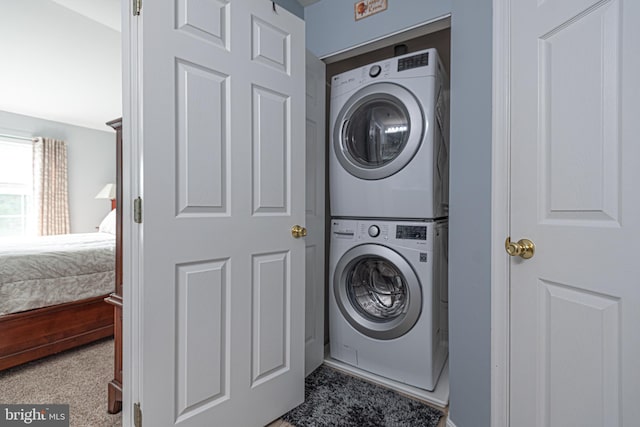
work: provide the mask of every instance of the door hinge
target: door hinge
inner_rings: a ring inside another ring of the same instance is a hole
[[[139,16],[141,12],[142,2],[142,0],[133,0],[133,15],[135,16]]]
[[[139,224],[142,223],[142,201],[141,197],[137,197],[134,201],[134,222]]]
[[[135,403],[133,407],[134,413],[134,427],[142,427],[142,414],[141,407],[139,402]]]

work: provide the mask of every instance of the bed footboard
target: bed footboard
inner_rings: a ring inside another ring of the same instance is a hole
[[[112,306],[103,301],[107,295],[63,304],[0,316],[0,370],[2,370],[85,344],[103,338],[112,336],[114,331]]]

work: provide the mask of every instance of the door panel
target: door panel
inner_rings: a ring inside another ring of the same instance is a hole
[[[276,376],[288,367],[290,362],[288,349],[291,345],[288,333],[291,309],[289,296],[291,283],[287,273],[290,269],[288,251],[279,253],[259,254],[253,254],[253,269],[252,273],[253,281],[252,310],[253,314],[252,335],[252,364],[253,370],[252,387],[258,385],[272,376]]]
[[[228,176],[229,162],[228,158],[230,134],[225,118],[229,116],[229,76],[203,67],[199,67],[177,59],[177,97],[176,101],[178,134],[176,143],[177,147],[177,215],[206,216],[229,215],[229,204],[227,199],[230,193]],[[207,144],[195,143],[204,140],[208,140]],[[208,115],[203,115],[204,110]]]
[[[256,86],[252,86],[253,110],[252,136],[253,146],[253,163],[252,167],[254,206],[254,215],[275,215],[288,213],[290,206],[290,193],[291,179],[287,165],[291,147],[289,136],[286,132],[290,126],[288,122],[290,109],[289,96]]]
[[[539,92],[540,116],[538,133],[541,139],[542,154],[539,169],[544,180],[541,187],[542,205],[542,219],[552,222],[559,221],[566,225],[595,221],[594,226],[600,226],[601,221],[614,221],[609,225],[616,226],[618,212],[619,156],[619,131],[618,112],[619,94],[618,79],[619,67],[617,49],[620,42],[618,35],[620,12],[619,3],[615,2],[577,17],[568,22],[557,22],[557,26],[539,39],[539,69],[540,87]]]
[[[228,259],[208,262],[177,265],[176,327],[177,333],[177,396],[178,406],[177,411],[178,419],[189,417],[192,412],[206,406],[214,406],[222,400],[229,399],[228,375],[229,351],[228,291],[229,277]],[[202,324],[208,325],[208,329],[202,328]]]
[[[300,19],[266,1],[238,0],[227,1],[177,0],[145,4],[139,28],[141,118],[143,213],[140,267],[141,280],[140,332],[142,373],[140,377],[141,403],[146,425],[181,426],[222,425],[263,426],[303,401],[304,363],[304,320],[305,240],[292,238],[291,226],[305,223],[304,64],[304,25]]]
[[[640,237],[640,194],[634,187],[640,180],[640,147],[636,141],[640,130],[640,85],[637,78],[640,72],[640,32],[636,23],[640,17],[640,3],[628,0],[545,0],[511,0],[511,200],[510,229],[511,241],[529,237],[536,245],[534,257],[526,260],[515,256],[511,261],[510,296],[510,426],[633,426],[639,418],[640,380],[640,343],[635,325],[640,323],[640,289],[637,285],[640,265],[623,242]]]
[[[194,0],[178,0],[177,5],[176,28],[192,35],[204,41],[230,51],[229,35],[230,31],[228,23],[230,10],[230,2],[227,0],[200,1]]]
[[[255,16],[252,16],[252,56],[253,60],[283,73],[290,74],[291,70],[290,43],[288,31],[281,29],[274,25]]]
[[[541,334],[538,344],[541,350],[540,358],[538,363],[540,371],[539,385],[546,418],[543,424],[560,426],[575,425],[619,425],[613,421],[618,419],[617,413],[620,403],[619,389],[621,382],[618,359],[620,355],[620,300],[609,296],[591,294],[580,287],[540,280],[537,285]],[[591,408],[589,411],[573,411],[581,407]]]

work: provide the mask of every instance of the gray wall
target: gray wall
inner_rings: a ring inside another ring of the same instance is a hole
[[[446,1],[416,0],[390,1],[388,11],[357,22],[353,22],[353,3],[342,0],[323,0],[305,9],[307,48],[318,56],[325,56],[447,14],[452,13],[451,44],[451,169],[449,269],[450,397],[450,419],[458,427],[484,427],[490,425],[490,344],[491,340],[490,317],[490,297],[491,157],[492,0],[450,0]]]
[[[388,10],[357,21],[354,20],[354,1],[336,0],[323,0],[305,8],[306,37],[307,49],[319,57],[324,57],[338,52],[400,31],[446,15],[451,12],[451,0],[412,0],[388,1]]]
[[[95,232],[98,225],[110,210],[110,200],[95,200],[95,196],[106,184],[111,182],[115,183],[115,132],[101,131],[37,118],[8,112],[0,111],[0,133],[22,136],[41,136],[64,140],[67,144],[70,216],[71,228],[71,233]]]
[[[490,370],[491,256],[491,206],[492,58],[492,0],[453,0],[451,38],[451,134],[449,258],[450,379],[451,389],[450,407],[451,419],[458,427],[484,427],[490,425]]]
[[[299,17],[304,19],[304,8],[295,0],[274,0],[275,3],[281,6]]]

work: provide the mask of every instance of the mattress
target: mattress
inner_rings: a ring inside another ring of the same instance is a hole
[[[107,294],[115,291],[115,235],[107,233],[83,233],[37,237],[25,239],[0,239],[0,315],[12,313],[64,303]]]

